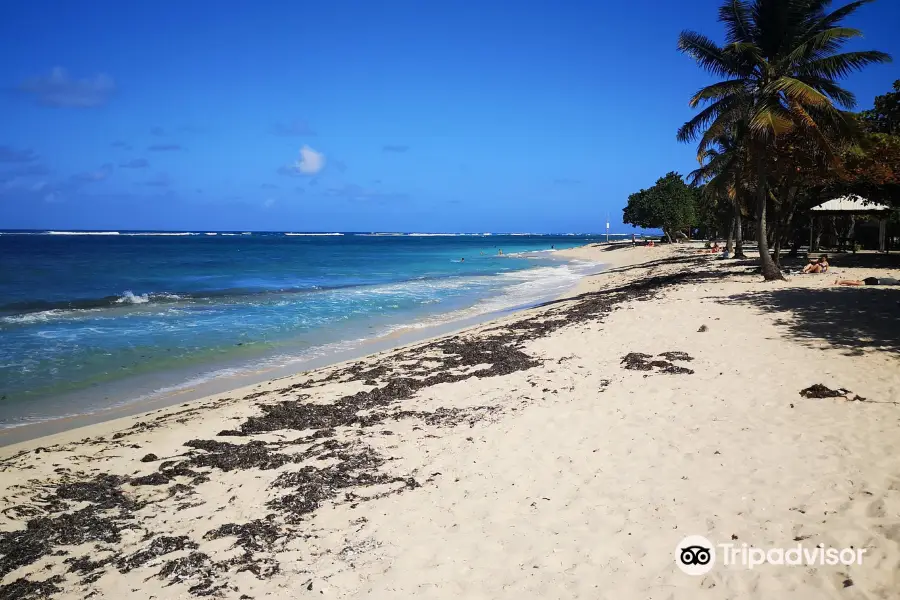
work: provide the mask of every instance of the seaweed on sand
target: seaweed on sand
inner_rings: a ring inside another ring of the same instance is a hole
[[[63,582],[63,577],[57,575],[48,579],[40,581],[28,580],[24,578],[20,578],[7,585],[0,586],[0,600],[41,600],[61,591],[58,585]]]
[[[634,352],[626,354],[620,361],[624,368],[630,370],[651,371],[655,368],[659,369],[659,372],[670,374],[693,374],[694,370],[676,365],[671,361],[691,361],[694,359],[686,353],[679,351],[669,351],[657,354],[667,360],[654,360],[653,356],[647,354]]]
[[[135,568],[142,566],[153,559],[176,551],[188,549],[196,549],[197,544],[191,540],[187,535],[180,536],[161,536],[154,538],[148,547],[118,561],[116,565],[120,572],[125,573]]]
[[[851,392],[848,390],[842,388],[835,390],[833,390],[822,384],[815,384],[800,391],[799,394],[806,398],[820,399],[827,398],[847,397]]]

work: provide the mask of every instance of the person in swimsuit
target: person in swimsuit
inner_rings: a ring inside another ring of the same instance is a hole
[[[805,266],[802,272],[805,274],[814,273],[824,273],[828,271],[829,265],[827,255],[823,255],[815,262],[811,262]]]
[[[880,285],[883,286],[900,286],[900,280],[888,277],[870,277],[862,280],[837,280],[834,285],[847,286]]]

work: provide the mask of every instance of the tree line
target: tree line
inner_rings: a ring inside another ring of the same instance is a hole
[[[684,178],[674,171],[659,179],[653,187],[630,195],[622,220],[635,226],[662,229],[669,240],[693,225],[725,232],[737,258],[743,256],[744,224],[750,224],[758,246],[762,273],[766,280],[782,278],[779,264],[783,249],[790,244],[795,249],[809,209],[825,200],[853,193],[872,201],[900,207],[900,80],[894,83],[893,90],[877,97],[872,110],[852,112],[857,103],[853,94],[839,85],[841,79],[870,65],[891,61],[890,55],[879,51],[842,51],[847,42],[863,36],[861,31],[844,25],[844,20],[872,0],[858,0],[829,12],[830,0],[724,0],[717,18],[725,27],[724,46],[699,33],[684,30],[679,36],[678,49],[719,80],[700,90],[689,99],[689,106],[702,109],[676,132],[680,142],[697,142],[698,168]]]

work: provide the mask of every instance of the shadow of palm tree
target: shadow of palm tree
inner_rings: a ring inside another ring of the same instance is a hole
[[[785,315],[777,322],[787,328],[801,342],[814,346],[824,342],[838,348],[846,349],[848,354],[861,355],[867,350],[884,350],[900,354],[900,289],[868,287],[856,288],[830,288],[824,289],[792,288],[739,294],[728,297],[723,303],[754,306],[766,312]]]

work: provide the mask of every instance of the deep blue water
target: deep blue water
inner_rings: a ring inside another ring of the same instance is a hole
[[[592,266],[561,262],[548,250],[580,245],[600,237],[499,235],[455,236],[346,234],[329,236],[239,232],[181,235],[125,232],[101,235],[5,232],[0,235],[0,428],[104,407],[104,397],[104,386],[141,375],[189,372],[200,378],[224,365],[284,364],[322,354],[403,327],[417,327],[527,304],[560,293]],[[77,392],[96,398],[82,406],[61,406],[48,400]]]

